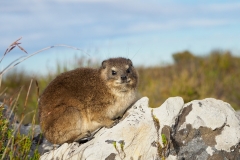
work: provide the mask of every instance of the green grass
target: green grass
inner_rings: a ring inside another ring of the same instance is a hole
[[[3,102],[0,106],[0,159],[8,159],[12,160],[23,159],[28,159],[35,160],[39,159],[40,155],[38,152],[38,146],[34,151],[34,152],[30,158],[30,154],[33,136],[33,133],[29,132],[28,135],[26,135],[20,134],[19,128],[18,128],[14,125],[16,122],[16,117],[12,116],[11,112],[13,111],[16,106],[17,99],[15,99],[11,106],[9,106],[10,111],[9,116],[5,113],[3,116],[4,104]],[[32,121],[32,126],[34,126],[34,121]],[[20,124],[21,124],[22,120],[21,119]],[[22,119],[24,119],[24,115],[23,117]],[[9,117],[13,117],[12,119]]]

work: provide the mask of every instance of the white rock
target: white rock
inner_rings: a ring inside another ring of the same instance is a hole
[[[160,107],[156,108],[154,108],[153,113],[153,114],[157,116],[157,117],[160,121],[161,126],[160,130],[162,129],[164,125],[171,126],[175,124],[177,122],[175,121],[183,107],[184,103],[183,99],[180,97],[170,97],[172,98],[168,98]]]
[[[226,116],[226,121],[225,126],[223,129],[222,133],[216,137],[216,141],[217,143],[215,147],[219,150],[224,150],[230,152],[230,148],[240,142],[240,121],[239,121],[237,113],[234,110],[228,103],[223,103],[226,105],[220,105],[221,100],[220,102],[218,99],[218,107],[222,109],[221,110]]]
[[[168,160],[177,160],[177,156],[170,155],[165,159]]]
[[[187,116],[185,121],[181,127],[178,129],[180,130],[188,124],[192,124],[192,127],[197,129],[201,126],[205,126],[211,128],[213,130],[222,126],[223,126],[226,121],[226,117],[225,115],[221,110],[221,108],[217,107],[215,106],[217,105],[209,105],[209,103],[213,104],[215,104],[211,102],[215,99],[207,99],[203,100],[195,100],[184,105],[184,108],[192,104],[192,110]]]
[[[237,144],[240,140],[240,122],[234,110],[229,104],[224,102],[220,100],[217,100],[213,98],[206,98],[208,99],[200,100],[195,100],[184,105],[184,108],[190,105],[191,103],[192,107],[192,111],[186,116],[186,120],[185,121],[179,129],[180,130],[186,127],[186,124],[191,124],[193,128],[197,129],[200,127],[207,127],[212,129],[213,131],[214,129],[223,127],[223,130],[221,134],[216,137],[216,142],[217,142],[216,146],[215,146],[217,150],[224,150],[229,152],[230,151],[230,147]],[[225,127],[225,126],[229,126],[230,127]]]
[[[29,135],[30,132],[33,136],[34,137],[36,137],[40,132],[41,134],[41,130],[39,125],[32,125],[31,123],[26,125],[18,124],[20,123],[16,123],[15,122],[14,127],[15,130],[19,130],[20,132],[20,134]]]
[[[208,154],[212,156],[214,152],[214,150],[212,149],[213,148],[208,146],[206,150]]]
[[[136,160],[140,158],[143,160],[154,159],[159,159],[156,142],[160,142],[162,144],[161,136],[163,127],[166,125],[172,138],[167,142],[171,143],[179,143],[177,150],[172,144],[168,151],[166,159],[171,160],[175,159],[193,157],[202,159],[206,159],[210,156],[217,154],[224,155],[221,153],[230,152],[231,147],[239,144],[240,128],[240,122],[230,105],[222,101],[210,98],[202,100],[195,100],[184,105],[183,99],[180,97],[168,98],[160,107],[152,109],[148,107],[148,98],[143,97],[130,108],[119,123],[110,129],[103,128],[99,130],[91,141],[80,145],[77,142],[70,144],[65,143],[58,148],[44,154],[39,158],[43,160],[48,159],[84,159],[88,160],[115,159],[115,160],[130,159]],[[222,131],[218,136],[214,137],[217,144],[214,146],[208,146],[205,142],[201,134],[196,134],[199,128],[203,128],[205,127],[213,131],[220,128]],[[153,114],[160,122],[160,128],[158,132],[156,129],[151,112],[153,109]],[[192,136],[193,139],[184,139],[184,135],[188,138],[188,134],[192,131],[186,129],[186,125],[191,125],[194,136]],[[192,105],[192,109],[185,116],[187,117],[181,117],[184,109],[190,105]],[[177,133],[184,130],[187,131],[177,135],[179,136],[183,136],[183,140],[181,137],[176,139]],[[234,151],[235,157],[238,157],[238,153]],[[185,120],[179,124],[179,119]],[[174,141],[179,139],[181,142]],[[186,142],[183,145],[182,141]]]
[[[157,140],[157,133],[153,121],[151,114],[151,108],[148,108],[148,98],[144,97],[134,104],[130,110],[127,113],[124,119],[117,124],[117,125],[110,129],[103,128],[96,134],[94,139],[87,143],[83,144],[76,149],[74,151],[70,149],[73,144],[64,144],[58,149],[49,153],[43,155],[40,159],[52,159],[54,154],[56,160],[58,157],[70,159],[90,159],[88,160],[104,159],[110,156],[114,156],[116,160],[125,158],[126,159],[139,159],[141,156],[141,159],[154,159],[158,157],[157,152],[157,148],[152,143]],[[173,125],[178,113],[183,105],[183,99],[178,97],[169,99],[159,108],[153,110],[156,117],[160,119],[162,125]],[[161,113],[163,110],[167,110],[167,115]],[[123,151],[121,148],[121,142],[124,143]],[[116,148],[114,147],[113,142],[116,142]]]

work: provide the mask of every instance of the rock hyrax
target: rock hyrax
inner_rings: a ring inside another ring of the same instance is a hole
[[[129,106],[136,101],[138,77],[136,70],[134,68],[130,59],[122,58],[112,58],[102,62],[102,66],[98,69],[86,68],[78,68],[74,70],[63,73],[56,77],[47,87],[43,92],[39,99],[39,117],[40,125],[45,137],[51,142],[55,144],[61,144],[65,142],[73,142],[87,137],[91,135],[91,133],[102,127],[110,128],[116,123],[118,118],[123,116],[124,113]]]

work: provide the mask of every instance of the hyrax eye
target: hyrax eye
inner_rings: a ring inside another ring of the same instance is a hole
[[[130,73],[130,69],[126,69],[128,70],[125,72]]]
[[[112,75],[116,75],[118,73],[116,71],[112,70]]]

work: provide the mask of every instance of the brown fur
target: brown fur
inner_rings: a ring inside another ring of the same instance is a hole
[[[61,74],[54,79],[43,92],[39,99],[39,119],[41,128],[46,138],[51,142],[55,144],[60,144],[66,142],[72,142],[90,136],[92,132],[102,127],[111,128],[115,123],[117,118],[121,117],[129,106],[136,100],[136,89],[138,81],[137,73],[132,64],[131,60],[123,58],[113,58],[102,62],[102,66],[98,69],[84,68],[80,68]]]

